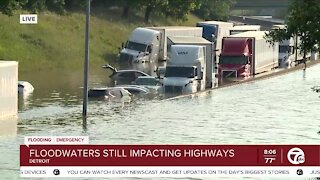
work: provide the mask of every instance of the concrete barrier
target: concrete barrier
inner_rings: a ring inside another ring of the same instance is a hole
[[[12,61],[0,61],[0,119],[7,118],[11,116],[17,116],[18,110],[18,104],[17,106],[18,100],[18,62]]]
[[[292,72],[299,70],[301,70],[305,68],[305,66],[304,64],[300,64],[296,66],[288,69],[284,69],[278,70],[278,69],[273,71],[267,72],[260,74],[248,79],[240,81],[228,83],[228,84],[219,85],[218,87],[214,88],[206,89],[206,90],[193,93],[180,95],[163,99],[161,99],[165,101],[169,100],[173,100],[184,97],[192,97],[199,94],[206,92],[208,92],[223,88],[233,86],[240,84],[266,79],[271,78],[276,76],[280,76]],[[318,58],[317,60],[309,61],[306,64],[306,68],[311,67],[315,65],[320,64],[320,60]]]

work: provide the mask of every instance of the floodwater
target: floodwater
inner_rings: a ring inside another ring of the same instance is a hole
[[[320,64],[303,71],[299,70],[284,75],[205,92],[190,96],[172,100],[144,99],[134,99],[130,104],[119,101],[89,101],[87,125],[85,130],[82,125],[82,72],[73,72],[61,71],[26,74],[19,75],[21,80],[27,80],[34,85],[35,91],[30,97],[19,97],[19,116],[18,123],[7,123],[17,120],[2,120],[7,126],[0,126],[0,150],[1,158],[0,173],[3,179],[19,178],[19,145],[23,143],[24,136],[43,135],[89,135],[91,144],[320,144],[320,112],[319,108],[320,100],[320,94],[311,90],[312,86],[320,85]],[[105,70],[98,69],[90,72],[90,88],[110,84]]]

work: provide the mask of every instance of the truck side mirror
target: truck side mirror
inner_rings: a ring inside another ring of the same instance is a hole
[[[211,40],[213,41],[210,41],[215,43],[216,41],[216,36],[213,34],[211,36]]]
[[[290,49],[290,54],[294,54],[295,53],[295,49],[296,48],[292,47]]]
[[[197,80],[202,80],[203,78],[203,72],[201,72]]]
[[[152,48],[151,45],[147,47],[147,52],[150,53],[152,52]]]

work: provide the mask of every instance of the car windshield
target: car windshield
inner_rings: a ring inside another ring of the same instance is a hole
[[[115,97],[122,97],[122,93],[120,89],[110,89],[109,91],[109,95]]]
[[[168,66],[170,67],[166,67],[165,77],[181,77],[194,78],[196,76],[195,72],[196,72],[194,67],[172,67]]]
[[[136,85],[147,85],[154,86],[158,84],[158,83],[157,79],[153,78],[138,78],[135,82]]]
[[[126,46],[126,48],[134,50],[141,52],[145,52],[146,50],[147,45],[145,44],[138,43],[129,41],[128,42]]]
[[[247,58],[244,56],[221,56],[219,62],[219,64],[234,64],[243,65],[247,63],[247,59],[246,61]]]

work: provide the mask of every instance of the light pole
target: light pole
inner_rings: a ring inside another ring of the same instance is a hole
[[[86,128],[86,123],[87,123],[86,119],[87,115],[87,110],[88,92],[88,77],[89,59],[89,42],[90,24],[90,1],[92,0],[87,0],[86,18],[85,35],[85,52],[84,67],[84,71],[83,94],[83,113],[82,111],[83,119],[83,127]]]

